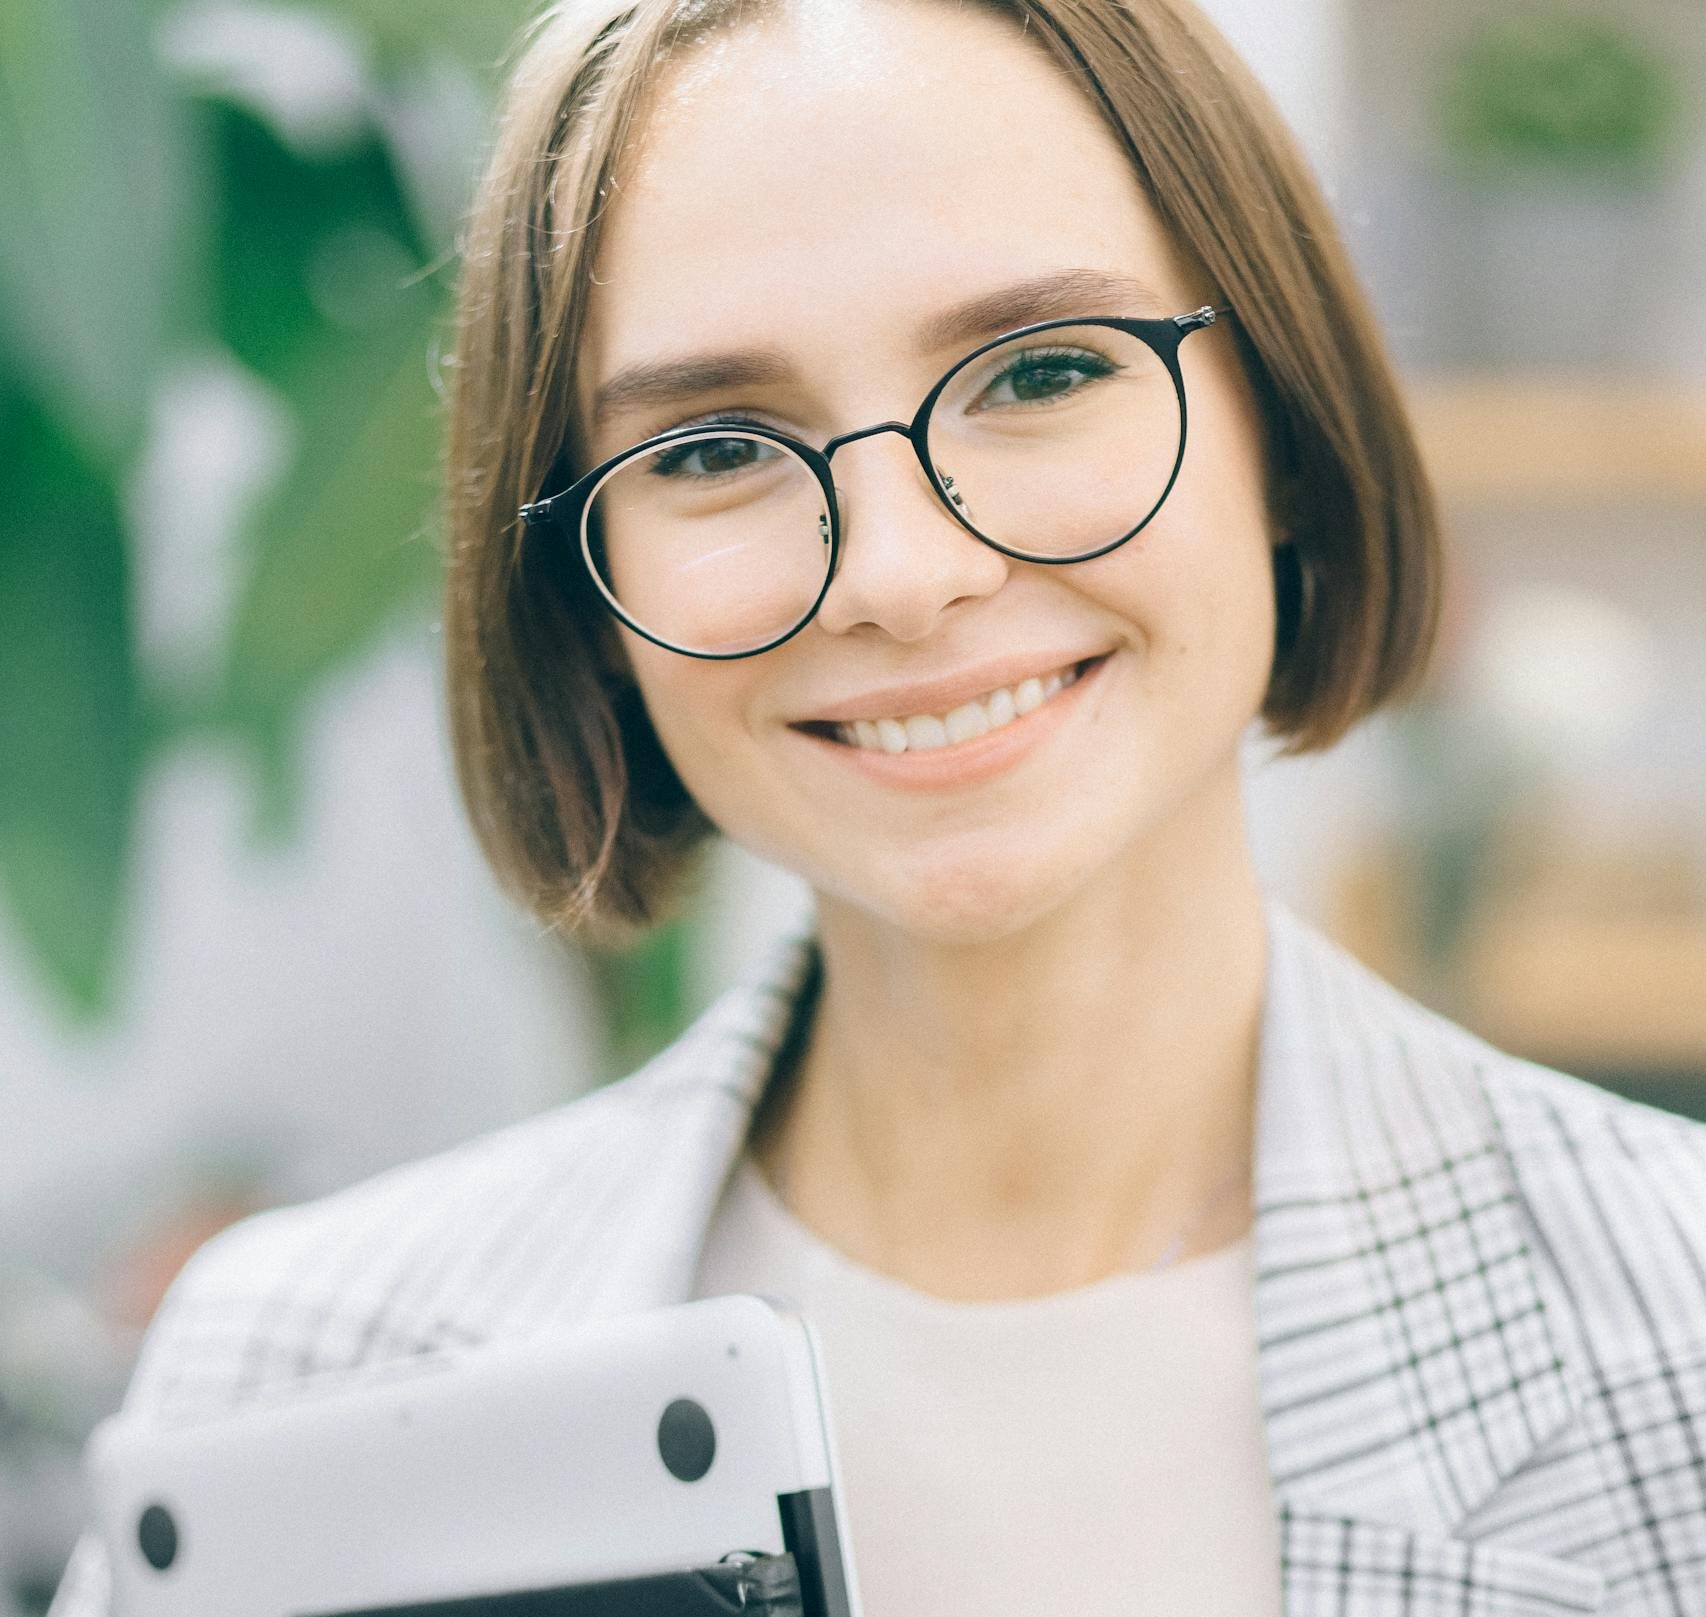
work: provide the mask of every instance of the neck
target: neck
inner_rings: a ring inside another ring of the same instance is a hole
[[[1023,933],[971,946],[920,940],[848,907],[819,902],[824,985],[795,1073],[766,1108],[753,1145],[803,1220],[855,1259],[938,1296],[995,1299],[1061,1290],[1154,1261],[1251,1152],[1258,1036],[1267,951],[1264,907],[1235,800],[1230,815],[1193,815],[1190,834],[1161,854],[1150,844]],[[1247,1173],[1201,1227],[1181,1258],[1225,1243],[1249,1224]]]

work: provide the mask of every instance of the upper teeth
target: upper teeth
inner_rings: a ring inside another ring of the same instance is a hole
[[[1001,727],[1030,712],[1078,677],[1075,665],[1044,676],[1028,678],[1013,687],[999,687],[944,714],[861,720],[836,725],[837,738],[848,744],[897,754],[912,750],[929,750],[971,739]]]

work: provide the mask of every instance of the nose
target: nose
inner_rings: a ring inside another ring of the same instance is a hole
[[[841,521],[841,543],[836,572],[817,614],[817,623],[827,632],[843,635],[867,624],[904,643],[922,640],[934,630],[943,614],[956,605],[995,594],[1008,578],[1011,560],[963,529],[944,508],[907,443],[873,435],[870,442],[838,444],[840,478],[835,485]]]

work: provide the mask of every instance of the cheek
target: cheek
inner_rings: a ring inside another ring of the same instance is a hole
[[[1273,621],[1272,547],[1259,499],[1242,500],[1229,488],[1181,488],[1178,495],[1130,545],[1080,567],[1079,587],[1106,609],[1127,621],[1138,634],[1137,646],[1152,662],[1249,648],[1252,632]]]
[[[1244,672],[1253,661],[1265,669],[1271,659],[1275,614],[1272,560],[1273,536],[1266,493],[1260,430],[1244,391],[1217,366],[1199,389],[1204,402],[1194,421],[1186,468],[1160,518],[1169,520],[1165,575],[1180,625],[1189,625],[1189,653],[1207,655],[1231,672]]]
[[[1270,534],[1259,473],[1247,473],[1205,453],[1149,526],[1126,547],[1080,567],[1079,588],[1130,626],[1139,676],[1182,726],[1241,724],[1259,708],[1271,669],[1276,624]]]
[[[623,632],[629,663],[654,729],[674,767],[698,797],[698,776],[704,773],[704,759],[715,754],[716,734],[733,693],[719,687],[728,683],[717,679],[718,668],[715,664],[686,658],[653,646]]]
[[[629,659],[654,731],[677,775],[706,815],[724,829],[732,832],[748,810],[752,737],[746,716],[751,709],[754,674],[743,662],[720,663],[685,657],[624,637]]]

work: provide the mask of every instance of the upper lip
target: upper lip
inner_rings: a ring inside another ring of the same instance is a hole
[[[795,723],[823,722],[838,723],[949,712],[960,705],[998,688],[1016,686],[1029,677],[1041,678],[1102,655],[1107,648],[1095,651],[1073,650],[1012,654],[934,679],[902,682],[871,688],[855,696],[819,707]]]

